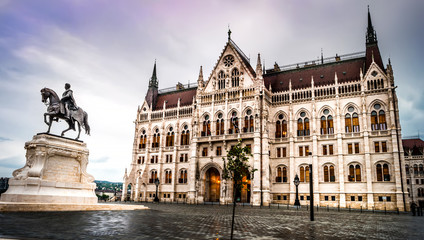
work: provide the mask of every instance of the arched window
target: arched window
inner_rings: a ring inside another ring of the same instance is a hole
[[[418,175],[418,165],[416,164],[414,164],[413,168],[414,166],[414,175]]]
[[[141,135],[140,138],[139,149],[144,149],[146,148],[147,138],[146,132],[147,131],[143,130]]]
[[[387,125],[386,120],[385,111],[381,109],[381,105],[377,103],[378,104],[374,104],[373,109],[374,109],[371,113],[371,128],[373,131],[378,130],[385,130],[387,129]]]
[[[405,168],[406,174],[409,175],[410,174],[409,169],[409,165],[407,164],[406,163]]]
[[[276,129],[275,136],[276,138],[287,137],[287,122],[284,118],[284,116],[283,114],[279,114],[278,119],[276,122]]]
[[[239,79],[240,73],[238,69],[236,68],[235,67],[232,71],[231,76],[231,81],[232,87],[238,87],[239,85]]]
[[[333,119],[334,118],[330,115],[328,114],[330,113],[328,109],[325,109],[323,112],[324,115],[321,118],[321,135],[330,134],[334,134]]]
[[[424,171],[423,166],[421,163],[419,166],[419,174],[422,175],[424,174]]]
[[[279,166],[278,168],[277,166],[276,182],[287,182],[287,168],[284,166]]]
[[[220,71],[218,75],[218,89],[224,89],[225,87],[225,73],[222,71]]]
[[[300,169],[300,182],[309,182],[309,166],[301,166]]]
[[[156,129],[154,135],[153,133],[152,148],[158,148],[160,144],[160,136],[159,129]]]
[[[185,124],[181,133],[181,145],[189,145],[190,143],[190,131],[188,130],[188,126],[186,125]]]
[[[355,112],[355,108],[353,107],[349,107],[348,110],[349,114],[348,112],[345,116],[345,129],[346,133],[354,132],[358,132],[360,131],[358,114]]]
[[[376,171],[377,181],[390,181],[389,167],[388,164],[384,163],[385,164],[377,164],[376,167]]]
[[[324,165],[323,169],[324,171],[324,182],[335,182],[335,176],[334,165],[328,164],[329,165]]]
[[[246,117],[245,115],[244,123],[243,132],[253,132],[254,130],[254,124],[252,112],[249,108],[246,112]]]
[[[300,136],[309,136],[310,134],[310,127],[309,120],[306,116],[306,114],[305,112],[301,112],[300,114],[300,118],[298,120],[298,126],[297,135]]]
[[[216,135],[223,135],[224,133],[224,122],[223,115],[224,114],[220,113],[217,115],[216,130]]]
[[[168,184],[172,183],[172,171],[168,169],[166,170],[165,171],[165,183]]]
[[[180,170],[179,183],[187,183],[187,171],[186,169],[182,169]]]
[[[156,170],[152,170],[150,173],[150,176],[149,183],[154,183],[157,178],[157,172]]]
[[[361,182],[361,168],[359,164],[353,164],[349,165],[349,171],[348,180],[351,182]]]
[[[166,147],[174,146],[174,134],[173,127],[170,127],[167,133],[166,140]]]
[[[232,116],[230,120],[230,125],[229,134],[231,134],[238,133],[239,131],[239,121],[237,116],[237,112],[233,111],[235,112],[232,112]]]
[[[207,115],[204,117],[203,126],[203,131],[201,132],[201,136],[210,136],[211,134],[210,126],[210,122],[209,115]]]

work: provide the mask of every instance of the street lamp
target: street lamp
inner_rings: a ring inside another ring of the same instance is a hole
[[[157,178],[156,177],[154,184],[155,182],[156,188],[156,193],[155,197],[154,202],[159,202],[158,193],[158,187],[160,183],[159,179]]]
[[[296,197],[295,201],[294,206],[299,207],[300,207],[300,202],[298,196],[298,187],[300,182],[299,179],[298,175],[296,173],[294,180],[294,184],[296,187]]]

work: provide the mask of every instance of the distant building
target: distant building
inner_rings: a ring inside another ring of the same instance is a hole
[[[424,141],[420,139],[404,139],[403,142],[404,151],[405,159],[405,164],[407,187],[408,195],[410,201],[413,201],[420,206],[424,207]]]
[[[296,198],[293,180],[296,174],[300,177],[299,196],[302,205],[309,204],[309,164],[313,164],[314,205],[374,209],[404,209],[409,206],[407,192],[398,105],[391,62],[384,66],[380,53],[376,34],[368,11],[368,25],[364,52],[342,55],[280,67],[276,62],[273,68],[265,70],[258,53],[256,68],[251,67],[250,60],[234,42],[229,32],[227,41],[210,76],[204,81],[202,67],[196,85],[182,85],[178,83],[176,88],[159,90],[155,63],[145,100],[137,111],[133,149],[133,157],[129,171],[125,173],[122,199],[152,201],[156,193],[155,179],[159,179],[159,197],[162,201],[213,202],[230,203],[234,196],[232,183],[222,179],[223,167],[222,158],[239,139],[252,150],[251,165],[258,170],[252,178],[243,179],[247,184],[236,196],[237,200],[255,205],[267,205],[271,203],[293,204]]]

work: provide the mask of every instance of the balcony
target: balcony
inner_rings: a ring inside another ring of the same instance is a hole
[[[371,132],[371,136],[385,136],[389,135],[389,131],[387,130],[374,130]]]

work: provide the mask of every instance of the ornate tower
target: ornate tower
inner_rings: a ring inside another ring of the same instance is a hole
[[[158,80],[156,74],[156,62],[155,60],[152,76],[149,82],[149,86],[148,91],[146,95],[145,99],[151,109],[155,108],[157,100],[158,94]]]

